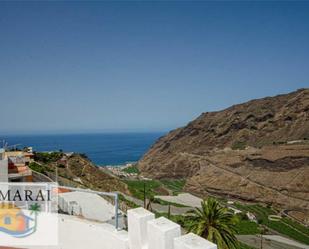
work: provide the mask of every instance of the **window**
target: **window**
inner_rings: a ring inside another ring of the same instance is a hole
[[[4,224],[9,225],[11,224],[11,217],[5,217],[4,222]]]

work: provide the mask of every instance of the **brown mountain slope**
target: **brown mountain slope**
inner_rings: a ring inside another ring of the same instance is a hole
[[[139,167],[143,175],[158,178],[177,178],[184,177],[188,178],[186,189],[201,194],[211,193],[228,195],[247,200],[256,200],[309,209],[309,185],[308,181],[309,177],[309,122],[309,89],[302,89],[292,93],[250,101],[246,103],[233,106],[222,111],[205,113],[184,127],[175,130],[158,140],[139,162]]]
[[[94,190],[110,192],[115,191],[119,191],[125,193],[129,193],[128,189],[126,184],[119,179],[100,168],[96,166],[87,158],[79,154],[75,154],[68,156],[63,153],[58,152],[54,152],[53,155],[54,155],[52,159],[45,157],[51,155],[47,153],[35,153],[35,159],[40,165],[40,173],[47,175],[50,178],[55,181],[57,180],[60,185],[64,185],[68,186],[88,188]],[[58,174],[58,177],[55,176]]]

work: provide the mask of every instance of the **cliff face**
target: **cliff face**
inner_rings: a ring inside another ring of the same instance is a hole
[[[309,176],[309,89],[302,89],[292,93],[250,101],[246,103],[233,106],[222,111],[205,113],[184,127],[174,130],[158,140],[139,162],[139,167],[143,175],[155,178],[187,178],[186,190],[203,195],[209,193],[234,196],[234,197],[249,200],[258,200],[263,202],[276,203],[280,205],[295,206],[309,209],[309,184],[307,180]]]

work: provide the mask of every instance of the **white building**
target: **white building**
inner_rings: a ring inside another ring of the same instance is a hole
[[[7,182],[8,180],[8,160],[5,155],[5,150],[1,148],[0,149],[0,182]]]
[[[113,219],[115,215],[115,207],[110,203],[102,197],[96,194],[92,193],[88,193],[77,191],[71,191],[73,192],[60,193],[58,199],[58,205],[61,210],[62,211],[71,215],[81,216],[82,217],[89,220],[103,222],[107,222]]]

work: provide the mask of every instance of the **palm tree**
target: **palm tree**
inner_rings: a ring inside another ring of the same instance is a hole
[[[209,198],[201,202],[201,208],[197,208],[188,212],[187,221],[187,227],[189,232],[195,233],[214,243],[218,245],[218,249],[234,249],[238,248],[238,242],[235,236],[235,226],[237,222],[237,218],[232,213],[228,212],[227,208],[222,207],[215,198]]]
[[[31,205],[30,206],[30,210],[29,208],[30,212],[30,215],[33,215],[34,213],[35,218],[35,222],[34,231],[36,230],[37,224],[37,218],[38,214],[40,211],[40,206],[36,203]]]

